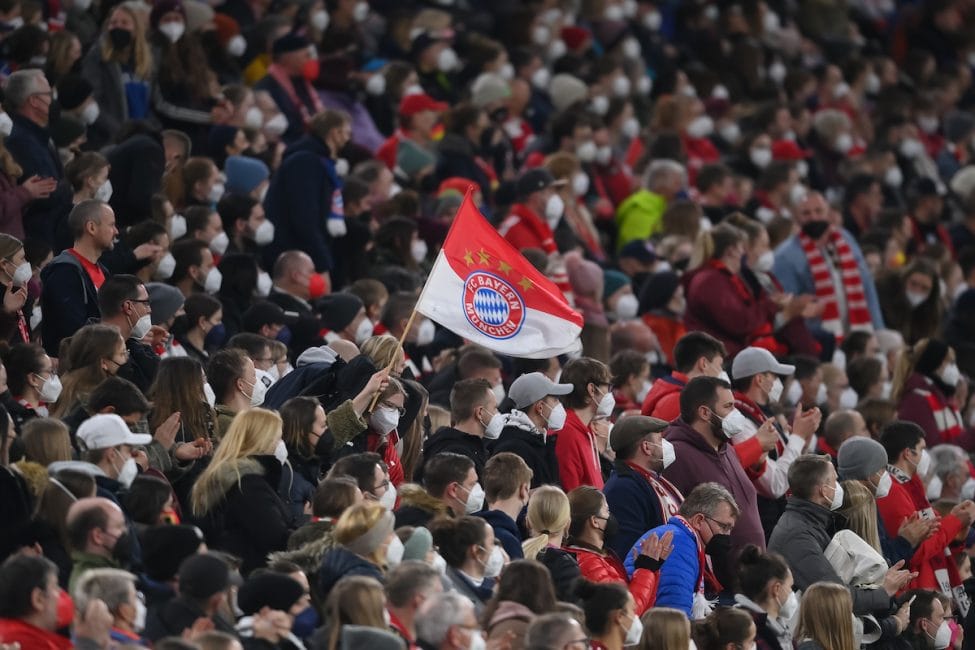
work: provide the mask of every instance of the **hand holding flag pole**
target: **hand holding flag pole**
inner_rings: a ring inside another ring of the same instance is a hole
[[[405,327],[398,341],[398,346],[385,369],[386,375],[389,376],[396,361],[396,352],[403,350],[403,345],[408,334],[411,328],[417,312],[415,306],[412,311]],[[377,391],[372,399],[367,412],[373,412],[378,401],[381,395],[382,391]]]

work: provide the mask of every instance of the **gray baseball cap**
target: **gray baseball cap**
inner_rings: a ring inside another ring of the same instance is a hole
[[[769,372],[783,376],[791,376],[795,371],[795,366],[779,363],[771,353],[766,349],[754,347],[748,347],[741,351],[734,359],[732,365],[732,378],[737,379],[753,376],[762,373]]]
[[[550,395],[559,396],[571,393],[573,389],[573,384],[558,384],[553,382],[540,372],[533,372],[519,376],[511,385],[507,394],[514,402],[516,408],[522,409]]]

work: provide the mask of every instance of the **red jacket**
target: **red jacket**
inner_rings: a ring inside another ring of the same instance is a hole
[[[684,320],[688,331],[701,330],[724,342],[729,359],[745,348],[771,336],[773,329],[772,325],[778,308],[767,296],[756,296],[752,294],[740,277],[732,274],[725,266],[713,260],[683,277],[687,305]]]
[[[583,424],[574,410],[568,408],[565,425],[557,434],[555,449],[562,489],[567,493],[577,487],[584,485],[592,486],[601,490],[604,484],[594,436],[587,426]]]
[[[370,430],[367,439],[367,451],[377,453],[381,456],[387,467],[390,483],[398,489],[405,480],[405,475],[400,458],[396,450],[396,444],[399,440],[398,432],[395,430],[389,434],[386,438],[385,444],[383,445],[382,437]]]
[[[515,249],[534,248],[540,249],[549,254],[557,251],[551,228],[540,216],[523,204],[518,203],[513,206],[508,216],[499,226],[498,231]]]
[[[640,616],[654,604],[656,596],[658,577],[656,572],[646,569],[636,569],[631,580],[627,582],[627,575],[624,567],[620,560],[613,555],[598,552],[589,548],[573,545],[565,548],[576,556],[582,577],[590,581],[599,583],[612,582],[626,585],[635,602],[636,615]]]
[[[682,373],[675,371],[669,376],[655,380],[642,405],[641,414],[654,417],[670,422],[680,416],[679,396],[681,391],[688,381],[687,376]]]
[[[936,384],[928,378],[918,373],[914,373],[907,379],[898,407],[898,418],[916,423],[925,431],[926,444],[929,448],[944,443],[948,443],[960,446],[970,452],[975,450],[975,431],[965,426],[961,416],[953,404]]]
[[[950,514],[940,519],[940,527],[917,547],[909,562],[909,569],[918,572],[918,577],[909,585],[909,589],[938,589],[938,583],[934,572],[945,569],[945,552],[951,542],[963,528],[962,521]],[[900,527],[906,519],[916,512],[930,511],[930,506],[923,495],[924,486],[916,475],[904,484],[891,472],[892,483],[890,491],[887,496],[877,500],[882,522],[888,534],[892,538],[897,536]],[[919,488],[923,504],[917,504]]]
[[[19,643],[21,650],[69,650],[74,647],[69,639],[55,633],[39,628],[19,619],[0,619],[0,643],[8,644]]]

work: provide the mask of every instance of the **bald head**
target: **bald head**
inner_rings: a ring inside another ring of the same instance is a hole
[[[347,362],[351,360],[360,354],[359,349],[355,343],[342,339],[338,339],[328,344],[329,347],[337,353],[340,358]]]
[[[869,433],[866,427],[865,420],[857,410],[844,410],[832,412],[827,419],[823,431],[823,436],[826,442],[834,449],[838,450],[847,439],[854,437],[869,437]]]
[[[126,531],[124,514],[118,505],[109,499],[100,497],[81,498],[70,506],[66,518],[66,525],[69,544],[75,550],[110,557],[117,541]]]
[[[650,328],[640,319],[619,322],[612,327],[611,334],[611,348],[613,354],[622,350],[633,350],[642,354],[652,351],[656,346],[655,338]]]
[[[276,261],[273,270],[273,277],[275,280],[287,278],[293,274],[302,272],[314,266],[310,257],[305,252],[293,250],[291,251],[286,251],[279,256]]]

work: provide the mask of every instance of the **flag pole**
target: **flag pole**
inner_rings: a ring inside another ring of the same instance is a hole
[[[398,345],[385,369],[387,375],[391,372],[396,360],[396,353],[403,350],[403,345],[414,321],[417,311],[414,306],[403,332],[398,340]],[[373,411],[381,395],[381,391],[377,391],[374,396],[369,406],[368,413]]]

